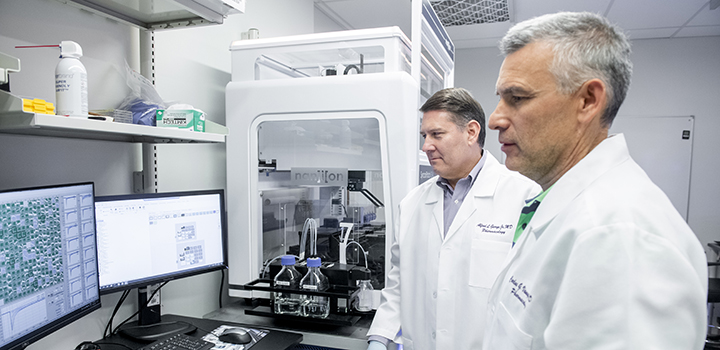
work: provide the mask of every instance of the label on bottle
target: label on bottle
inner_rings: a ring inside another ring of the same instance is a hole
[[[290,286],[290,282],[288,281],[275,281],[275,285],[278,286]]]
[[[88,111],[87,82],[87,74],[83,72],[72,72],[68,67],[69,73],[59,73],[55,75],[56,103],[56,115],[87,115]]]
[[[319,288],[315,285],[303,285],[302,287],[303,289],[317,291],[318,289]]]

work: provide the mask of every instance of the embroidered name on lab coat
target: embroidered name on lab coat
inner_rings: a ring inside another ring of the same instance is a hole
[[[489,224],[479,223],[477,226],[482,230],[480,231],[484,233],[497,234],[504,235],[509,232],[512,232],[514,225],[512,224]]]
[[[514,276],[510,276],[509,283],[513,286],[511,289],[511,294],[515,296],[520,302],[524,308],[532,301],[532,296],[527,290],[526,286],[522,283],[517,281],[517,280]]]

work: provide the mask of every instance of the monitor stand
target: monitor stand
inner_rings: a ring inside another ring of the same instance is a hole
[[[137,325],[131,325],[120,328],[119,333],[124,336],[140,342],[151,342],[178,333],[191,333],[197,329],[194,325],[182,321],[162,322],[160,308],[160,292],[157,293],[153,300],[149,300],[145,306],[145,302],[148,298],[160,285],[153,285],[138,289],[138,301],[140,308]]]

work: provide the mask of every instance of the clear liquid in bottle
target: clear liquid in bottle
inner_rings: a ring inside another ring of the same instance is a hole
[[[308,273],[300,280],[300,288],[304,290],[313,291],[326,291],[329,287],[329,282],[327,278],[320,270],[321,262],[321,258],[307,258]],[[304,299],[302,303],[302,309],[301,314],[306,317],[327,318],[330,310],[330,297],[307,295],[303,295]]]
[[[301,274],[294,268],[295,258],[291,255],[286,255],[281,258],[282,270],[274,277],[274,287],[276,290],[280,289],[289,291],[281,291],[273,292],[273,303],[274,313],[278,314],[297,315],[301,315],[301,306],[303,299],[301,295],[290,291],[299,289]]]

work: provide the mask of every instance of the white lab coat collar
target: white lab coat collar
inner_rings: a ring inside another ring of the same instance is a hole
[[[543,232],[545,227],[593,182],[611,168],[620,164],[630,158],[625,139],[623,133],[610,136],[604,140],[579,162],[559,179],[544,199],[516,244],[506,259],[503,268],[497,278],[489,296],[489,312],[495,313],[494,303],[498,298],[498,279],[502,279],[515,259],[528,244],[538,239],[537,235]],[[578,172],[581,176],[575,176]]]
[[[630,159],[625,139],[623,133],[610,136],[604,140],[559,179],[552,188],[544,199],[529,223],[525,232],[541,231],[547,225],[593,182],[599,178],[607,171]]]
[[[463,202],[445,236],[446,240],[459,230],[466,220],[470,218],[477,208],[474,198],[483,197],[491,197],[494,195],[501,173],[492,169],[502,166],[494,156],[486,150],[487,156],[484,164],[477,177],[468,195]],[[435,205],[432,212],[435,219],[435,224],[438,225],[437,231],[442,235],[444,230],[442,225],[443,221],[443,207],[442,203],[444,195],[443,191],[439,186],[435,186],[430,191],[425,202],[426,205]],[[437,177],[427,181],[437,181]]]
[[[497,278],[502,278],[512,262],[526,244],[527,240],[536,241],[547,225],[593,182],[611,168],[620,164],[630,158],[625,139],[623,133],[610,136],[604,140],[579,162],[558,180],[544,199],[516,244],[504,262],[504,268]],[[490,300],[496,297],[494,289]],[[581,176],[575,176],[578,172]],[[608,149],[610,151],[602,151]]]

